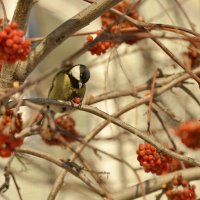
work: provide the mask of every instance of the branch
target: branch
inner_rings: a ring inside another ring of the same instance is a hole
[[[15,151],[17,153],[22,153],[32,155],[36,157],[41,158],[55,164],[56,165],[64,169],[64,171],[68,171],[69,172],[75,176],[79,179],[81,180],[87,185],[95,192],[100,195],[104,196],[104,193],[101,192],[88,178],[86,178],[86,176],[79,171],[78,171],[75,169],[69,164],[62,161],[58,159],[56,159],[52,156],[46,153],[28,148],[16,148]]]
[[[145,193],[148,194],[149,194],[158,190],[162,189],[162,186],[166,184],[174,178],[174,176],[182,174],[183,177],[188,180],[196,180],[200,179],[200,168],[189,168],[191,169],[186,169],[175,172],[164,176],[154,178],[143,182],[142,184],[144,185]],[[142,194],[139,184],[126,188],[125,188],[119,192],[117,192],[112,195],[114,200],[128,200],[137,198],[142,196]]]
[[[90,106],[84,105],[83,104],[81,108],[79,105],[74,105],[74,108],[93,114],[102,118],[106,120],[106,122],[102,124],[104,128],[109,122],[110,122],[122,128],[135,135],[141,139],[147,142],[155,147],[160,151],[165,153],[174,158],[188,163],[195,166],[199,166],[200,168],[200,161],[194,159],[183,155],[181,155],[164,147],[163,145],[155,141],[155,139],[151,137],[147,134],[122,121],[116,118],[117,117],[121,114],[127,111],[127,106],[122,110],[121,110],[117,113],[113,115],[110,115],[105,112],[100,110],[97,108]],[[54,100],[49,100],[47,101],[53,105],[72,107],[71,106],[70,102],[58,102]],[[87,137],[87,142],[91,140],[94,136],[93,133],[91,137],[90,133]],[[46,101],[43,99],[38,99],[42,102],[40,103],[44,103]],[[80,147],[81,151],[80,149],[81,152],[85,145],[84,144]],[[146,100],[145,98],[145,103],[148,102],[149,98],[147,98]],[[78,150],[77,153],[80,153]]]
[[[176,153],[165,148],[159,143],[155,141],[143,132],[138,130],[131,126],[116,118],[117,117],[139,105],[146,103],[149,101],[149,97],[144,97],[146,98],[141,99],[137,102],[131,103],[132,104],[126,106],[122,109],[112,115],[110,115],[96,108],[88,106],[84,106],[80,107],[74,105],[75,108],[94,114],[100,117],[105,119],[106,121],[101,123],[101,125],[96,128],[97,130],[87,136],[86,140],[87,142],[94,138],[98,132],[100,130],[106,126],[109,122],[111,122],[120,127],[134,134],[140,138],[151,144],[161,151],[179,160],[181,160],[189,163],[193,165],[200,166],[200,162],[193,159]],[[155,94],[156,96],[161,94],[183,81],[191,77],[187,74],[183,74],[183,75],[174,80],[158,89]],[[71,108],[71,104],[66,102],[60,102],[53,100],[47,100],[43,99],[39,99],[31,100],[31,102],[41,104],[39,105],[53,104],[51,105],[70,106]],[[198,74],[200,69],[200,68],[196,68],[193,72]],[[79,150],[82,151],[85,145],[83,144],[80,148]]]
[[[22,62],[21,65],[16,68],[15,78],[20,81],[24,81],[26,78],[43,59],[52,51],[65,40],[71,36],[74,33],[86,26],[91,22],[101,15],[102,13],[121,1],[122,0],[98,0],[92,4],[73,17],[62,24],[52,32],[33,49],[28,57],[26,62]]]
[[[190,76],[186,73],[182,73],[178,74],[172,75],[168,77],[158,78],[156,84],[157,88],[155,92],[156,97],[160,95],[170,89],[190,78]],[[115,92],[115,91],[101,95],[98,96],[91,99],[86,100],[85,104],[89,105],[92,104],[108,99],[117,98],[117,97],[126,96],[132,95],[132,91],[126,90],[122,90],[124,91]],[[36,83],[39,83],[52,73],[57,71],[57,69],[53,69],[53,70],[45,74],[33,81],[30,81],[23,85],[18,88],[11,91],[7,94],[0,97],[0,101],[3,101],[13,95],[19,92],[22,92]],[[23,102],[21,102],[21,105],[26,105],[26,102],[30,102],[41,105],[47,105],[66,106],[65,102],[59,102],[54,100],[41,98],[35,98],[33,99],[23,99]],[[149,101],[149,97],[145,97],[141,99],[139,99],[135,104],[134,102],[134,108],[135,107],[143,104],[148,102]],[[135,87],[137,92],[144,91],[142,90],[148,89],[148,84],[144,84],[137,87]],[[16,106],[18,102],[14,101],[11,101],[7,103],[6,107],[8,108],[12,108]],[[192,72],[198,75],[200,74],[200,67],[196,68]],[[132,107],[128,106],[127,110],[128,109],[130,110],[133,106]]]
[[[108,114],[96,108],[89,106],[81,106],[83,107],[79,108],[80,110],[91,113],[95,115],[105,119],[110,122],[124,129],[137,136],[145,141],[149,143],[155,147],[162,152],[163,152],[169,155],[174,158],[179,160],[184,161],[191,164],[192,165],[199,166],[200,168],[200,161],[194,159],[186,156],[181,155],[170,150],[166,148],[161,144],[157,142],[147,134],[139,130],[124,122],[116,118],[115,118]]]
[[[14,14],[12,20],[12,21],[17,22],[19,24],[19,28],[23,30],[26,30],[29,17],[31,9],[34,4],[35,3],[38,1],[34,0],[19,0],[15,9]]]
[[[166,46],[158,40],[156,38],[152,38],[152,39],[166,54],[177,64],[182,68],[195,80],[196,80],[200,87],[200,78],[196,75],[189,69],[183,64],[182,63]],[[125,15],[119,11],[115,9],[110,9],[112,12],[120,16],[120,17],[124,17],[124,19],[125,19],[134,25],[140,30],[146,33],[150,33],[149,29],[147,27],[148,23],[140,22],[126,15]]]

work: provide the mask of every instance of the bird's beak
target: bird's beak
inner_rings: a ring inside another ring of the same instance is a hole
[[[80,81],[79,83],[79,87],[80,89],[83,85]]]

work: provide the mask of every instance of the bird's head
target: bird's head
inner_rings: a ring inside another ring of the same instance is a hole
[[[80,89],[89,79],[90,77],[90,72],[88,68],[85,65],[79,64],[77,65],[76,65],[70,69],[69,73],[77,82],[78,80],[78,85]]]

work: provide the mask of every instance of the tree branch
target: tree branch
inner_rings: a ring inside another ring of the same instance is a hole
[[[34,4],[35,3],[38,1],[34,0],[19,0],[15,9],[14,14],[12,20],[12,21],[17,22],[19,24],[19,28],[23,30],[26,30],[29,17],[31,9]]]
[[[97,0],[97,1],[93,3],[89,6],[73,17],[62,24],[52,32],[33,49],[28,57],[26,62],[22,62],[21,65],[16,68],[15,76],[16,80],[23,81],[26,79],[26,78],[43,59],[52,51],[65,40],[71,36],[74,33],[81,29],[87,25],[102,14],[102,13],[115,5],[121,1],[122,0]]]
[[[164,176],[154,178],[143,182],[142,184],[144,185],[145,193],[148,194],[149,194],[158,190],[162,189],[162,186],[166,184],[174,178],[174,176],[182,174],[181,175],[185,178],[183,179],[191,180],[195,180],[200,179],[200,168],[189,168],[191,169],[186,169],[174,172]],[[142,196],[142,194],[139,183],[138,184],[127,188],[125,188],[119,192],[117,192],[112,195],[114,200],[128,200],[137,198]]]
[[[78,171],[70,166],[70,165],[58,159],[56,159],[52,156],[46,153],[28,148],[16,148],[14,152],[27,154],[35,156],[39,158],[41,158],[55,164],[56,165],[64,169],[65,172],[66,170],[81,180],[87,185],[95,192],[100,195],[104,195],[91,181],[90,179],[86,178],[86,176],[79,171]]]

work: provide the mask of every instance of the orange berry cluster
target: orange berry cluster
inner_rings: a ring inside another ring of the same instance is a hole
[[[187,147],[194,149],[196,149],[200,148],[200,121],[194,120],[190,121],[187,121],[181,124],[180,125],[180,126],[174,129],[175,133]]]
[[[65,116],[62,116],[56,119],[56,125],[60,126],[62,128],[71,134],[76,137],[77,136],[79,136],[79,134],[75,128],[75,122],[73,118],[68,115],[63,115]],[[64,139],[65,137],[66,142],[74,142],[75,140],[75,138],[71,137],[66,134],[67,135],[63,135]]]
[[[89,50],[90,51],[92,55],[100,55],[106,53],[106,52],[109,48],[113,48],[115,45],[115,43],[114,42],[110,40],[105,40],[107,41],[102,41],[98,42],[92,46]],[[83,45],[86,45],[93,41],[94,39],[92,35],[88,35],[86,39],[87,40],[85,44]],[[98,32],[97,30],[96,37],[100,36],[101,32],[99,30]]]
[[[122,34],[121,29],[132,28],[134,28],[133,27],[137,29],[134,25],[120,17],[114,13],[110,11],[106,11],[101,17],[102,25],[102,29],[107,32],[112,34],[114,39],[116,33],[117,35],[118,33]],[[141,21],[143,21],[143,19],[139,14],[136,9],[136,7],[130,0],[126,0],[113,7],[117,10],[125,14],[134,19]],[[113,48],[116,45],[117,41],[107,40],[106,41],[102,41],[98,42],[89,49],[92,55],[100,55],[106,52],[109,48]],[[119,43],[124,42],[131,45],[138,41],[134,38],[132,39],[124,39],[122,42],[121,39]],[[92,35],[88,35],[90,36],[87,36],[87,41],[85,45],[93,41],[94,39]],[[100,37],[101,31],[97,31],[96,37]]]
[[[142,144],[140,144],[139,147],[137,151],[137,155],[138,155],[137,159],[140,163],[140,165],[144,167],[145,172],[149,172],[154,173],[158,175],[161,175],[166,173],[170,171],[170,165],[171,159],[168,155],[159,153],[155,147],[150,144],[146,143]]]
[[[119,33],[120,31],[120,29],[136,28],[134,25],[116,14],[110,11],[107,11],[101,16],[102,26],[104,30],[109,30],[110,33]],[[139,21],[143,21],[143,17],[140,15],[139,14],[136,8],[136,5],[134,4],[129,0],[124,0],[126,1],[123,1],[114,7],[114,8],[122,13],[124,13],[128,16],[134,19]],[[131,39],[126,40],[125,38],[124,42],[131,45],[135,43],[136,41],[135,39],[129,40]]]
[[[76,141],[76,137],[80,136],[79,135],[79,134],[75,128],[75,122],[73,118],[68,115],[63,115],[55,120],[55,124],[61,128],[65,131],[66,131],[66,135],[65,133],[61,133],[62,137],[65,141],[65,142],[70,143]],[[53,137],[55,136],[55,132],[48,133],[48,134],[52,134],[49,136],[43,135],[43,139],[47,144],[54,145],[63,146],[64,144],[59,139],[59,137]],[[47,133],[46,129],[45,132],[46,135]]]
[[[0,157],[10,157],[15,148],[22,145],[23,143],[23,138],[17,138],[15,137],[17,133],[19,133],[22,129],[22,122],[21,115],[19,114],[15,115],[13,111],[11,110],[6,110],[5,112],[0,119]]]
[[[195,187],[194,185],[190,185],[187,180],[183,179],[183,177],[181,176],[176,177],[178,178],[174,178],[170,184],[170,186],[169,184],[165,193],[168,199],[169,200],[196,200],[197,198],[195,191]]]
[[[26,60],[26,58],[28,54],[30,51],[30,45],[31,43],[29,39],[24,39],[24,31],[20,29],[18,29],[18,24],[14,22],[12,22],[0,30],[0,60],[8,62],[10,64],[12,64],[19,60]],[[1,20],[0,25],[2,22]]]

